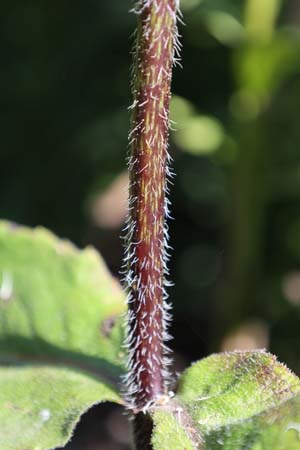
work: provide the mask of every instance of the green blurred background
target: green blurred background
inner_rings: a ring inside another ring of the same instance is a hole
[[[169,292],[174,307],[173,346],[175,352],[175,370],[181,370],[190,362],[214,351],[264,347],[275,353],[296,372],[300,373],[300,34],[300,0],[181,0],[185,25],[180,25],[183,69],[177,68],[174,74],[171,113],[174,122],[170,148],[176,174],[172,191],[172,214],[175,219],[170,222],[172,252],[171,277],[176,285]],[[132,5],[131,0],[2,0],[0,20],[0,99],[0,217],[32,226],[41,224],[82,246],[93,243],[103,255],[113,273],[118,275],[122,257],[121,232],[125,213],[127,180],[125,158],[130,117],[127,108],[131,101],[129,86],[132,39],[136,18],[128,12]],[[101,407],[88,413],[68,448],[73,450],[128,449],[126,422],[115,408]]]

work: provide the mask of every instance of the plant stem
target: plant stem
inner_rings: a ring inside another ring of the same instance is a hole
[[[176,16],[177,8],[177,0],[142,0],[137,3],[135,10],[138,18],[138,25],[134,66],[133,99],[133,114],[131,131],[129,135],[130,145],[129,167],[130,179],[129,213],[126,257],[128,296],[128,327],[129,367],[126,390],[127,398],[131,407],[137,410],[145,409],[167,392],[168,376],[165,340],[168,338],[166,327],[169,319],[168,306],[165,301],[165,277],[168,273],[166,265],[168,257],[166,250],[168,204],[166,182],[168,156],[169,112],[170,88],[177,38]]]

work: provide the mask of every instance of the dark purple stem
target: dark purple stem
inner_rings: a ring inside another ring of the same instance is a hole
[[[138,16],[138,32],[136,44],[135,75],[133,87],[133,116],[130,136],[130,156],[129,160],[130,184],[130,203],[126,260],[129,303],[128,325],[129,369],[127,384],[127,397],[132,408],[139,410],[145,409],[167,393],[168,376],[165,340],[167,339],[166,326],[169,317],[165,300],[165,281],[167,256],[166,249],[167,228],[165,223],[167,214],[166,181],[168,156],[169,112],[170,90],[177,34],[176,21],[177,4],[175,0],[142,0],[137,5],[135,11]]]

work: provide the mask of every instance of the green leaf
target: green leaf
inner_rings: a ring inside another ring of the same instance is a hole
[[[1,424],[0,433],[1,450],[37,450],[57,448],[67,443],[82,413],[96,403],[103,401],[110,401],[121,402],[114,389],[109,387],[109,385],[91,377],[82,372],[67,368],[43,365],[23,367],[3,367],[0,371],[0,420]]]
[[[181,375],[175,399],[153,413],[154,430],[152,439],[154,450],[167,450],[167,436],[173,436],[172,450],[191,449],[220,450],[295,450],[300,448],[300,380],[293,374],[272,355],[261,351],[255,352],[236,352],[213,355],[193,365]],[[183,446],[183,438],[186,442]]]
[[[224,426],[214,430],[206,437],[207,448],[211,450],[236,450],[240,449],[259,450],[299,450],[300,446],[300,395],[268,410],[243,422],[228,426]]]
[[[155,411],[153,415],[154,429],[152,436],[152,444],[154,450],[180,450],[194,450],[193,442],[190,438],[188,430],[188,422],[182,421],[181,408],[179,405],[174,411],[162,410]]]
[[[64,445],[68,440],[81,414],[94,404],[105,400],[122,402],[117,389],[120,376],[124,371],[124,353],[122,349],[122,334],[121,317],[125,308],[124,297],[119,285],[111,276],[98,253],[90,248],[80,251],[69,242],[57,239],[54,235],[42,228],[31,230],[1,221],[0,226],[0,432],[1,450],[48,449]]]

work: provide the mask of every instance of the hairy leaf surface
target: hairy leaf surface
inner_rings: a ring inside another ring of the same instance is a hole
[[[300,383],[298,378],[293,374],[272,355],[261,351],[254,352],[236,352],[213,355],[194,364],[181,375],[175,399],[153,415],[155,425],[152,440],[155,450],[168,450],[168,436],[178,436],[173,445],[173,450],[194,449],[217,450],[295,450],[300,448]],[[183,439],[187,441],[183,446]]]
[[[90,248],[80,251],[67,241],[57,239],[54,235],[42,228],[31,230],[1,221],[0,228],[0,435],[1,450],[48,449],[57,447],[65,444],[81,414],[94,404],[105,400],[121,402],[117,387],[124,365],[124,355],[121,348],[122,337],[121,316],[125,307],[123,295],[118,283],[112,278],[98,253]]]

